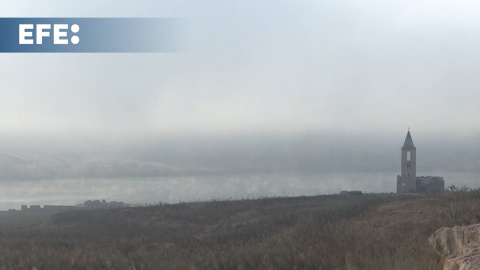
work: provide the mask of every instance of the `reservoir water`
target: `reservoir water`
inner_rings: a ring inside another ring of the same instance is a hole
[[[183,201],[208,201],[214,199],[237,199],[280,196],[293,196],[327,194],[334,194],[344,190],[359,190],[363,192],[396,192],[396,172],[368,173],[362,172],[350,172],[346,173],[324,173],[320,174],[290,173],[272,173],[211,176],[165,177],[139,178],[48,179],[42,180],[6,180],[0,181],[0,210],[19,209],[22,204],[55,205],[76,205],[87,200],[104,199],[108,201],[121,201],[133,204],[153,204],[161,202],[172,203]],[[453,185],[458,187],[465,186],[475,188],[479,186],[480,174],[436,172],[427,174],[422,173],[419,175],[436,175],[444,177],[446,187]]]

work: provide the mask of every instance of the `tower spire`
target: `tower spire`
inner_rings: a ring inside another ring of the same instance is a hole
[[[403,149],[415,149],[415,148],[412,137],[411,136],[410,131],[408,131],[406,136],[404,144],[402,148]]]

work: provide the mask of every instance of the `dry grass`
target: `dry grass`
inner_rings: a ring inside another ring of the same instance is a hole
[[[427,243],[428,236],[435,230],[443,226],[463,225],[480,222],[480,190],[453,189],[443,195],[428,197],[375,194],[356,196],[343,196],[335,195],[291,198],[268,198],[253,200],[199,202],[87,212],[76,211],[57,214],[48,219],[40,218],[39,222],[17,228],[3,226],[0,236],[0,269],[114,269],[442,269],[443,260]]]

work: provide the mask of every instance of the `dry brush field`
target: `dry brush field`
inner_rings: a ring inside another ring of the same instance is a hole
[[[395,194],[338,195],[285,198],[264,198],[253,200],[196,202],[108,210],[67,212],[55,214],[47,213],[33,216],[29,213],[16,212],[0,214],[0,269],[267,269],[442,269],[443,259],[428,245],[427,238],[435,230],[443,226],[465,225],[480,222],[480,191],[452,188],[449,192],[436,196],[399,196]]]

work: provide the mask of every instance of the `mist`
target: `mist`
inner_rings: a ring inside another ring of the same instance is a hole
[[[391,2],[371,1],[361,5],[353,1],[326,2],[306,1],[298,5],[284,0],[272,4],[244,1],[240,3],[219,1],[119,1],[71,1],[67,3],[24,1],[5,1],[1,9],[7,16],[72,16],[179,17],[185,19],[183,53],[148,54],[2,54],[0,60],[9,64],[1,67],[0,102],[1,109],[0,126],[2,133],[14,136],[87,137],[112,138],[116,140],[131,137],[165,134],[188,137],[192,134],[215,136],[243,134],[306,134],[314,132],[322,134],[400,134],[410,127],[418,134],[447,134],[457,136],[474,136],[480,132],[476,121],[478,114],[478,69],[480,34],[479,4],[472,0],[453,5],[448,1],[395,1]]]
[[[0,145],[0,157],[2,161],[2,168],[0,176],[2,180],[102,177],[145,177],[168,176],[192,176],[263,173],[296,173],[300,174],[319,173],[392,173],[399,171],[400,159],[400,148],[403,144],[404,134],[400,134],[396,137],[374,135],[305,133],[292,135],[270,134],[255,134],[212,136],[201,135],[193,136],[140,136],[133,140],[104,140],[92,138],[88,140],[81,138],[63,140],[59,138],[50,138],[5,137]],[[418,172],[452,172],[479,173],[480,148],[474,138],[423,137],[413,134],[417,149]]]
[[[395,177],[400,171],[400,149],[409,127],[417,149],[417,175],[443,175],[447,184],[476,184],[473,180],[480,171],[479,124],[479,81],[480,5],[475,1],[463,1],[454,5],[449,1],[368,1],[362,4],[352,1],[320,2],[316,1],[263,3],[255,1],[230,2],[220,1],[44,1],[6,1],[0,4],[0,16],[35,17],[171,17],[184,19],[182,52],[158,54],[1,54],[0,74],[0,180],[2,184],[81,179],[121,180],[125,189],[132,189],[130,182],[155,178],[174,179],[203,178],[194,187],[204,190],[203,184],[212,185],[205,177],[212,177],[220,187],[227,182],[231,196],[247,196],[247,189],[228,184],[231,179],[282,179],[285,194],[304,194],[308,189],[320,193],[337,192],[342,189],[356,189],[369,192],[394,190]],[[289,185],[286,179],[304,179],[305,189]],[[167,200],[178,197],[181,187],[170,190]],[[258,187],[259,195],[269,194],[266,190]],[[283,190],[270,182],[272,191]],[[97,195],[114,193],[107,188]],[[202,198],[216,195],[203,192]],[[148,197],[143,191],[137,197]]]

